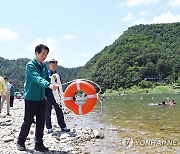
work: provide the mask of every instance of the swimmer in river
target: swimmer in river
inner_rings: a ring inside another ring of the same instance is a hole
[[[166,104],[164,101],[163,102],[158,104],[158,105],[162,105],[165,106]]]
[[[175,101],[173,100],[168,104],[171,105],[176,105]]]

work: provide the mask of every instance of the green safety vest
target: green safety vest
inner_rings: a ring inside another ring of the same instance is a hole
[[[26,68],[26,73],[24,87],[24,96],[25,100],[34,101],[41,101],[45,99],[45,89],[49,87],[50,83],[50,80],[47,67],[45,63],[42,63],[42,65],[39,64],[36,59],[33,59],[33,60],[27,63]]]

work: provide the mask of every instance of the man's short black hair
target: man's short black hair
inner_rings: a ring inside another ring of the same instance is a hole
[[[42,44],[38,44],[40,45],[36,46],[35,50],[35,54],[37,52],[39,55],[41,53],[42,49],[46,49],[48,52],[49,54],[49,49],[46,45]]]

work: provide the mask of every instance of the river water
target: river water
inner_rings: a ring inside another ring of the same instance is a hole
[[[130,138],[130,142],[124,144],[127,148],[136,147],[137,152],[148,152],[152,153],[156,152],[175,153],[180,153],[180,94],[143,94],[139,95],[134,95],[112,96],[106,97],[102,99],[103,103],[101,108],[100,102],[93,111],[94,115],[100,113],[102,107],[102,111],[100,115],[96,116],[96,119],[101,123],[114,126],[114,127],[118,128],[118,133],[119,137],[126,140]],[[164,101],[168,104],[173,98],[177,104],[175,106],[165,105],[166,106],[156,105],[159,103]],[[133,145],[130,145],[131,140],[133,143]],[[120,153],[123,151],[119,151]]]

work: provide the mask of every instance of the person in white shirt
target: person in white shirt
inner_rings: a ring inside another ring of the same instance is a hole
[[[10,116],[11,116],[10,111],[10,93],[11,85],[8,81],[8,79],[5,75],[4,78],[6,86],[6,90],[7,90],[5,95],[3,96],[2,101],[0,107],[0,113],[2,111],[3,105],[6,100],[7,108],[7,115]]]

